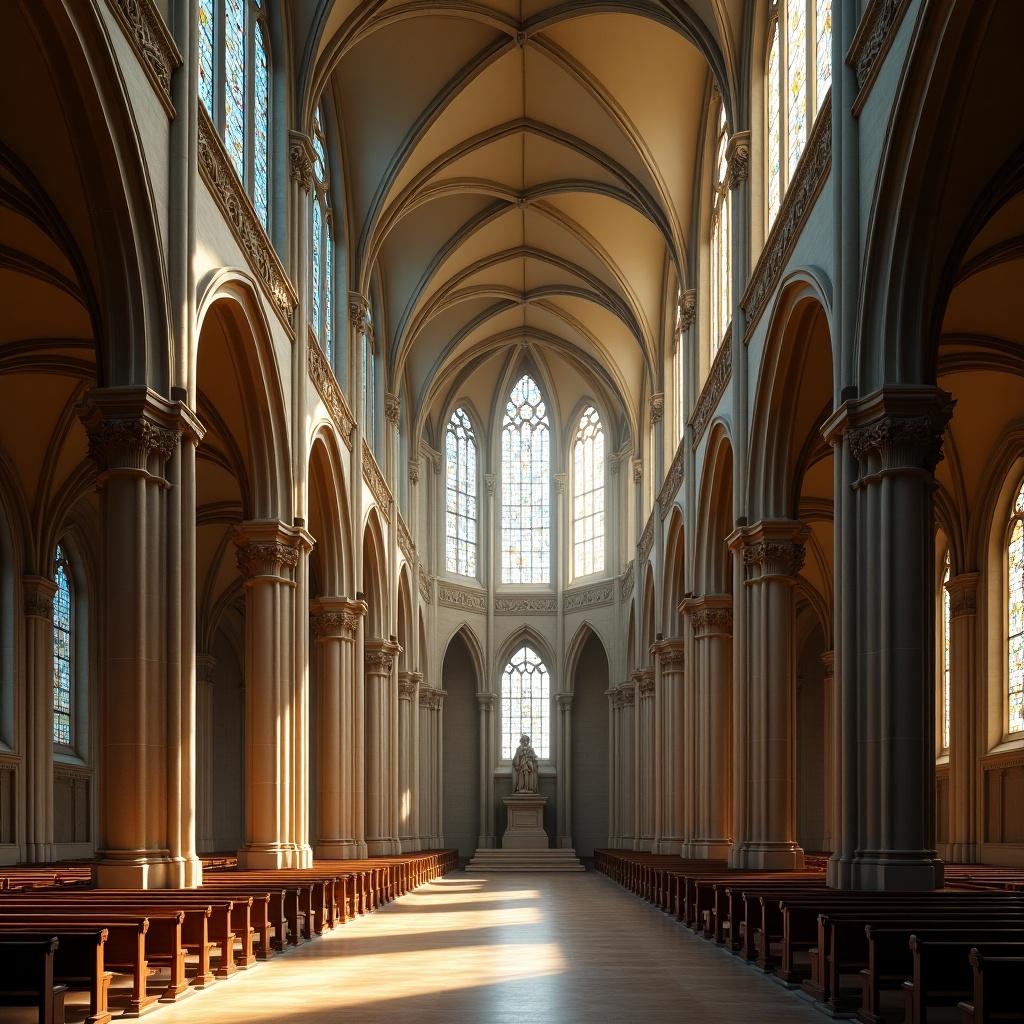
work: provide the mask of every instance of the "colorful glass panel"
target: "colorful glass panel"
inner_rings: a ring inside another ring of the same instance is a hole
[[[951,624],[951,602],[948,586],[950,579],[950,557],[947,551],[944,561],[942,584],[942,654],[943,689],[942,710],[942,750],[948,750],[950,745],[950,705],[951,687],[950,646]]]
[[[331,237],[330,224],[325,219],[323,240],[324,264],[324,270],[322,290],[323,294],[323,321],[322,338],[323,346],[329,362],[333,367],[333,241]]]
[[[258,23],[254,30],[254,43],[255,55],[253,149],[253,198],[256,211],[265,230],[269,227],[269,155],[270,89],[269,62],[263,28]]]
[[[73,607],[69,568],[62,546],[58,545],[55,552],[54,567],[56,590],[53,597],[52,630],[53,658],[53,742],[62,745],[70,745],[72,741],[73,630]]]
[[[319,201],[314,199],[312,213],[312,255],[311,278],[311,315],[313,330],[319,340],[323,341],[321,325],[321,294],[323,270],[323,220],[322,211]]]
[[[540,656],[528,646],[522,646],[512,657],[502,673],[501,708],[502,759],[512,759],[522,735],[528,735],[539,760],[550,758],[550,675]]]
[[[806,142],[807,102],[807,33],[805,0],[791,0],[787,5],[786,32],[787,76],[786,117],[788,154],[786,173],[786,184],[791,180]]]
[[[1008,654],[1007,728],[1010,733],[1024,732],[1024,486],[1017,496],[1011,521],[1008,548],[1008,587],[1007,598]]]
[[[545,584],[549,582],[550,562],[550,432],[545,403],[537,385],[529,375],[524,375],[513,388],[506,408],[502,432],[502,552],[502,584]]]
[[[471,422],[465,411],[460,408],[453,412],[446,430],[445,460],[446,468],[446,567],[448,571],[474,578],[477,572],[477,454],[475,437]]]
[[[213,117],[214,111],[214,89],[215,15],[214,0],[199,0],[198,9],[199,31],[199,95],[208,113]]]
[[[574,486],[573,518],[574,574],[579,577],[605,571],[605,493],[605,438],[599,414],[594,407],[588,407],[579,422],[573,449]]]
[[[225,63],[224,114],[224,140],[230,160],[240,179],[245,180],[245,149],[246,61],[245,16],[244,0],[225,0],[224,41]]]
[[[774,21],[769,49],[767,81],[768,103],[767,125],[768,175],[768,218],[770,227],[779,212],[782,194],[782,149],[780,104],[781,100],[781,69],[780,36],[778,29],[778,23]]]
[[[832,0],[817,0],[815,15],[816,23],[816,62],[815,113],[819,110],[824,98],[831,86],[832,70],[831,60]]]

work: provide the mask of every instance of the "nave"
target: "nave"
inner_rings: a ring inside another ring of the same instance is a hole
[[[593,871],[578,875],[534,874],[472,876],[453,871],[371,914],[211,990],[159,1011],[159,1024],[268,1024],[285,1019],[294,1024],[366,1024],[398,1020],[429,1024],[463,1021],[478,1024],[560,1024],[626,1022],[810,1024],[823,1018],[800,998],[694,936],[687,929]]]

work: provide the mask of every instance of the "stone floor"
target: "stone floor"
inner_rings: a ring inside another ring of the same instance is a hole
[[[284,1021],[311,1024],[369,1024],[396,1020],[419,1024],[586,1024],[668,1022],[819,1023],[824,1019],[805,1002],[727,954],[698,939],[664,915],[598,875],[502,875],[491,878],[456,872],[315,941],[153,1014],[153,1024],[277,1024]]]

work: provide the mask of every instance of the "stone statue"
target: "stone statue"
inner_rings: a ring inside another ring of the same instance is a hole
[[[519,746],[513,758],[512,763],[514,779],[513,793],[537,793],[539,781],[538,758],[530,743],[530,737],[524,733],[521,737]]]

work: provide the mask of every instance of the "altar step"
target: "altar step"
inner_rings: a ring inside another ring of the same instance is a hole
[[[465,870],[474,873],[527,872],[581,872],[585,869],[578,859],[573,849],[478,849]]]

